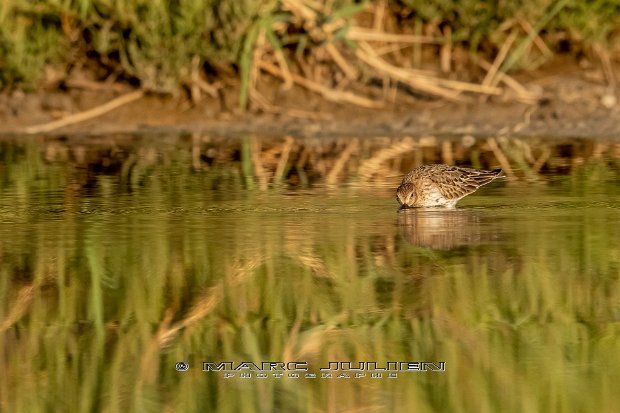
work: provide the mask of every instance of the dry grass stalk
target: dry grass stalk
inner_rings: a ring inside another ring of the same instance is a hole
[[[499,146],[495,138],[488,138],[487,143],[489,147],[494,154],[496,158],[500,164],[504,172],[509,179],[515,179],[516,177],[508,160],[508,159]]]
[[[222,281],[217,285],[210,288],[204,293],[192,307],[187,315],[180,321],[171,326],[169,324],[168,313],[164,318],[160,324],[155,342],[157,343],[159,348],[163,348],[183,329],[189,328],[196,324],[207,316],[223,298],[225,293],[225,288],[233,287],[246,280],[261,263],[268,260],[269,256],[263,259],[255,258],[250,258],[245,265],[238,265],[230,271],[232,271],[228,281]]]
[[[261,158],[264,165],[274,165],[278,163],[278,158],[282,151],[282,145],[275,145],[270,148],[263,150],[261,154]]]
[[[532,104],[537,102],[539,98],[539,95],[528,90],[512,77],[505,73],[501,72],[497,74],[497,79],[502,82],[516,93],[518,100],[524,103]],[[491,64],[483,59],[479,58],[475,61],[480,67],[487,71],[491,69]]]
[[[328,185],[332,185],[336,183],[338,176],[342,170],[352,154],[357,148],[359,143],[358,139],[352,139],[343,151],[328,174],[327,173],[326,182]]]
[[[536,161],[535,160],[533,156],[531,146],[526,142],[520,139],[516,139],[515,138],[514,143],[522,149],[523,155],[523,156],[528,163],[532,164]]]
[[[192,168],[197,171],[201,169],[202,165],[200,157],[200,135],[194,132],[192,135],[192,145],[191,154],[192,164]]]
[[[295,166],[299,172],[299,170],[303,170],[310,156],[310,150],[304,145],[300,155],[299,154],[298,159]]]
[[[338,328],[332,323],[326,323],[314,326],[304,331],[303,338],[300,343],[300,346],[296,354],[299,359],[303,359],[315,357],[325,350],[326,346],[330,339],[332,333]],[[335,399],[330,406],[334,406],[338,405],[338,403]],[[328,413],[334,412],[336,410],[328,410]]]
[[[416,145],[415,141],[409,137],[403,139],[387,148],[379,150],[373,157],[362,162],[359,168],[358,173],[362,182],[366,182],[381,169],[384,162],[390,159],[415,149]]]
[[[471,92],[483,94],[492,94],[496,95],[501,93],[501,89],[495,87],[487,86],[466,82],[444,79],[423,74],[423,72],[416,70],[399,68],[388,63],[377,55],[369,44],[364,42],[360,42],[358,52],[362,52],[363,57],[372,61],[377,67],[398,78],[402,78],[404,83],[408,79],[414,82],[409,84],[414,88],[413,83],[417,84],[428,89],[427,92],[434,93],[430,90],[436,90],[435,94],[456,100],[464,100],[458,96],[459,92]]]
[[[488,86],[496,86],[499,80],[496,75],[501,65],[504,61],[518,34],[517,30],[513,30],[508,36],[502,45],[493,63],[489,69],[481,85]]]
[[[288,10],[296,16],[300,18],[305,21],[310,21],[315,23],[317,15],[310,7],[308,7],[301,2],[296,0],[282,0],[283,8]]]
[[[538,173],[539,173],[542,167],[544,166],[551,154],[551,152],[549,148],[545,146],[542,153],[539,157],[535,162],[532,167],[533,172]]]
[[[248,95],[251,95],[253,91],[257,89],[257,85],[260,75],[260,68],[258,64],[262,59],[265,52],[265,48],[266,38],[265,29],[261,29],[257,36],[256,44],[252,52],[252,64],[250,69],[248,91]],[[286,75],[282,75],[283,81]]]
[[[378,48],[373,49],[373,55],[379,57],[390,54],[396,51],[401,50],[410,46],[401,44],[386,44],[388,45],[376,47]],[[432,77],[436,76],[436,71],[424,69],[414,68],[407,68],[408,71],[417,75],[423,76]]]
[[[347,23],[344,19],[336,19],[334,20],[326,23],[321,26],[321,32],[325,34],[323,37],[330,38],[333,33],[340,29],[344,27]]]
[[[382,32],[384,28],[384,23],[385,13],[387,6],[387,0],[379,0],[376,5],[373,15],[373,30],[377,32]]]
[[[592,152],[592,158],[594,159],[598,159],[602,158],[603,154],[608,151],[609,145],[609,143],[605,142],[597,142],[594,147],[594,148]]]
[[[269,113],[281,114],[285,111],[283,109],[271,104],[258,90],[254,89],[250,89],[249,94],[250,100],[258,106],[262,110]]]
[[[29,308],[34,296],[34,285],[29,285],[21,288],[18,293],[15,301],[11,307],[7,315],[0,326],[0,333],[3,333],[10,328],[25,315]]]
[[[445,89],[437,85],[435,79],[428,77],[422,76],[407,69],[400,68],[392,65],[375,55],[371,47],[366,43],[360,41],[359,47],[356,51],[356,56],[362,61],[379,72],[387,75],[396,80],[404,83],[418,90],[444,97],[448,99],[458,101],[463,100],[457,92]]]
[[[390,43],[427,44],[443,44],[443,39],[427,36],[378,32],[373,30],[355,26],[348,28],[346,36],[349,40],[356,41],[366,41]]]
[[[220,285],[209,289],[207,293],[202,296],[192,308],[185,319],[161,331],[161,332],[157,337],[157,343],[159,348],[165,347],[177,334],[181,330],[192,325],[210,313],[220,300],[222,292]]]
[[[421,68],[422,64],[422,43],[414,43],[412,50],[412,61],[413,67],[417,68]],[[415,25],[414,30],[416,35],[421,36],[423,31],[423,24],[420,18],[415,19]]]
[[[156,332],[145,348],[142,353],[140,364],[139,375],[136,387],[141,390],[143,383],[154,384],[159,374],[160,362],[160,349],[167,343],[167,339],[171,330],[169,326],[175,312],[170,308],[165,311],[164,317],[160,323]]]
[[[446,139],[442,141],[442,159],[443,163],[450,165],[454,165],[454,160],[452,148],[452,143],[450,140]]]
[[[284,362],[288,362],[292,360],[296,359],[293,351],[295,346],[297,342],[302,320],[299,316],[294,323],[289,335],[285,343],[282,355],[282,359]]]
[[[48,132],[67,126],[86,121],[103,115],[117,108],[139,99],[143,97],[145,93],[143,90],[139,90],[123,95],[97,107],[75,114],[67,116],[61,119],[47,123],[38,125],[30,126],[23,129],[22,133],[27,134],[34,134]]]
[[[254,167],[254,172],[258,179],[259,189],[264,191],[268,189],[269,174],[263,167],[261,156],[261,143],[258,137],[253,135],[250,140],[251,151],[251,155],[252,163]]]
[[[424,136],[420,138],[419,138],[417,143],[420,147],[425,148],[423,147],[431,148],[436,147],[438,141],[437,137],[433,136]]]
[[[282,74],[282,78],[284,82],[284,90],[290,90],[294,84],[291,73],[283,53],[281,49],[274,50],[274,54],[280,68]]]
[[[327,43],[325,47],[328,53],[333,60],[338,66],[349,80],[356,80],[359,76],[359,71],[354,67],[350,65],[334,45],[333,43]]]
[[[324,261],[317,257],[309,254],[304,254],[297,251],[293,251],[292,248],[289,254],[290,258],[295,261],[299,261],[303,266],[308,268],[312,270],[313,274],[317,277],[322,278],[328,278],[335,279],[334,275],[329,271],[327,266]]]
[[[502,91],[497,88],[483,86],[465,82],[454,81],[421,75],[411,70],[397,67],[376,56],[368,44],[360,42],[360,48],[355,52],[359,59],[381,73],[387,74],[394,79],[408,85],[417,90],[446,98],[455,101],[466,101],[464,97],[460,96],[461,92],[466,91],[487,94],[498,94]]]
[[[534,29],[530,23],[526,20],[520,19],[519,22],[520,26],[530,35],[534,35],[534,43],[543,54],[545,56],[549,58],[555,54],[549,48],[541,37],[537,34],[536,34]]]
[[[284,170],[288,161],[289,155],[295,141],[291,136],[287,136],[283,145],[279,161],[278,162],[274,176],[274,180],[279,181],[284,178]]]
[[[502,142],[501,145],[511,158],[523,172],[525,176],[528,180],[539,180],[539,175],[532,170],[531,166],[534,162],[534,159],[531,153],[531,149],[528,144],[518,139],[512,139],[504,145]]]
[[[301,0],[302,3],[304,3],[307,7],[311,7],[312,9],[324,14],[331,12],[331,4],[334,2],[326,2],[322,0]],[[296,1],[300,1],[300,0],[294,0]]]
[[[443,73],[449,73],[451,70],[452,48],[452,30],[448,25],[444,31],[445,40],[441,48],[440,55],[440,63],[441,69]]]
[[[376,56],[382,56],[400,51],[411,46],[407,44],[397,43],[391,43],[389,44],[382,45],[377,45],[374,51]],[[430,70],[414,69],[409,69],[421,73],[430,75],[435,72]]]
[[[311,55],[311,59],[308,63],[312,67],[307,71],[311,73],[311,75],[305,78],[316,83],[320,85],[323,84],[323,80],[324,78],[323,74],[325,71],[325,62],[328,60],[326,56],[327,52],[326,52],[325,48],[320,48],[313,51]]]
[[[309,0],[300,1],[296,0],[283,0],[283,8],[289,10],[302,24],[304,29],[310,36],[314,40],[318,42],[322,42],[329,39],[333,32],[343,27],[347,22],[343,19],[338,18],[328,22],[319,25],[318,20],[318,15],[327,15],[331,14],[329,11],[330,6],[322,3]]]
[[[390,88],[391,90],[390,84],[390,80],[391,78],[387,75],[384,74],[381,78],[382,90],[382,95],[383,99],[388,99]]]
[[[307,89],[320,94],[328,100],[336,102],[345,102],[368,108],[379,108],[383,106],[383,103],[353,94],[354,93],[343,91],[335,91],[310,80],[294,74],[291,74],[293,81],[303,87]],[[272,75],[280,77],[283,76],[281,72],[277,67],[270,63],[263,61],[259,64],[261,69]]]
[[[200,58],[198,55],[194,55],[192,59],[191,67],[190,82],[191,80],[190,89],[190,93],[192,101],[196,103],[200,101],[202,97],[202,93],[205,93],[213,98],[217,98],[217,87],[211,85],[204,80],[201,75],[200,64]]]
[[[609,51],[605,50],[600,44],[594,45],[594,50],[601,62],[603,72],[610,87],[615,88],[617,84],[617,81],[614,70],[613,65]]]
[[[436,78],[436,82],[443,87],[452,89],[456,91],[476,93],[486,95],[499,95],[502,93],[502,89],[495,86],[485,86],[474,83],[438,78]]]

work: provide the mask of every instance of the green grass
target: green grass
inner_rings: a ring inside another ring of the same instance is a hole
[[[44,146],[34,142],[0,145],[0,326],[1,370],[0,405],[5,412],[76,411],[138,412],[175,411],[193,412],[316,411],[333,411],[580,412],[614,412],[620,401],[615,385],[620,380],[620,331],[618,321],[620,290],[620,236],[614,224],[618,220],[617,159],[595,158],[544,185],[518,185],[488,200],[503,207],[482,210],[478,217],[493,227],[502,242],[437,251],[408,244],[399,232],[391,191],[360,188],[350,174],[351,186],[292,193],[280,186],[264,191],[253,190],[248,141],[233,142],[229,148],[242,154],[238,161],[218,162],[199,171],[192,168],[191,145],[168,140],[155,145],[138,142],[125,146],[105,171],[93,172],[100,156],[111,156],[107,146],[86,148],[90,166],[77,167],[67,151],[58,150],[55,158],[46,160]],[[323,366],[329,360],[446,360],[446,373],[406,375],[394,380],[226,380],[200,371],[199,364],[207,360],[280,360],[287,357]],[[179,360],[190,361],[191,371],[178,374],[172,366]],[[359,207],[362,198],[372,206]]]

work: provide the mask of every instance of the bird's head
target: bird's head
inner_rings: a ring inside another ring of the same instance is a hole
[[[403,183],[397,188],[396,195],[398,201],[401,207],[412,207],[416,200],[416,194],[415,187],[412,183],[408,182],[407,183]]]

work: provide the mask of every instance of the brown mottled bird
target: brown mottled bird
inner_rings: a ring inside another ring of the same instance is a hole
[[[423,165],[414,169],[405,176],[396,192],[397,199],[402,208],[411,207],[444,207],[453,208],[460,199],[474,192],[481,186],[501,177],[501,168],[490,171],[465,168],[440,164]]]

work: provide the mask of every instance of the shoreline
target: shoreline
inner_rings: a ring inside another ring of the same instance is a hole
[[[535,73],[522,73],[519,80],[527,89],[537,91],[540,97],[535,103],[524,103],[507,94],[492,98],[468,97],[469,102],[458,103],[440,99],[413,97],[401,90],[393,103],[386,102],[383,108],[371,109],[328,101],[316,94],[296,88],[283,92],[281,84],[274,82],[266,89],[278,104],[267,109],[255,108],[250,112],[241,113],[234,105],[238,90],[234,86],[224,90],[219,97],[192,103],[187,97],[169,97],[140,93],[122,85],[99,89],[73,89],[63,92],[54,91],[26,94],[0,95],[0,137],[22,136],[28,128],[95,110],[120,97],[135,94],[137,98],[110,111],[80,122],[42,133],[51,136],[86,136],[127,133],[161,134],[210,133],[225,135],[254,134],[279,136],[290,135],[301,137],[342,136],[456,135],[525,137],[536,136],[588,138],[620,138],[620,109],[618,88],[607,85],[597,68],[583,69],[575,61],[567,65],[561,62]]]

